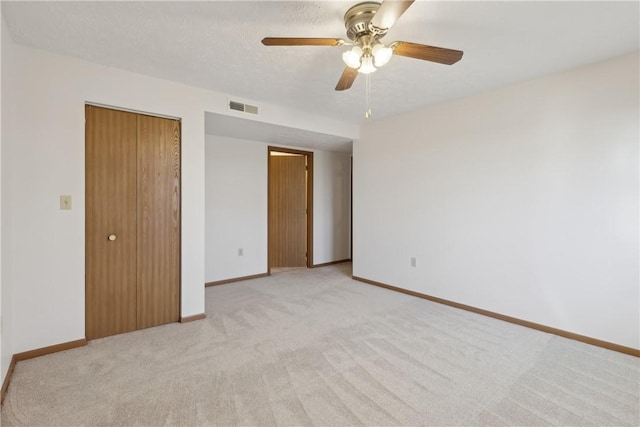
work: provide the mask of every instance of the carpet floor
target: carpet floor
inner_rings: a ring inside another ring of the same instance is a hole
[[[350,280],[350,263],[315,269],[293,270],[259,279],[206,288],[206,319],[185,324],[176,323],[92,341],[87,346],[17,363],[1,414],[2,426],[141,425],[305,426],[538,425],[640,425],[640,359]]]

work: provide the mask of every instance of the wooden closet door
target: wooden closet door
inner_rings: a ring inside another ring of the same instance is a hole
[[[307,265],[307,222],[306,189],[306,157],[302,155],[269,155],[269,246],[270,267],[303,267]]]
[[[137,119],[135,114],[92,106],[85,106],[86,201],[85,210],[86,238],[85,280],[86,338],[91,339],[136,330],[136,238],[136,159]]]
[[[179,320],[180,260],[180,121],[150,116],[139,115],[137,125],[137,193],[138,197],[137,220],[137,321],[139,329]]]

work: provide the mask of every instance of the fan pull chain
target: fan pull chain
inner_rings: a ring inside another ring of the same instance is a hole
[[[371,75],[372,74],[368,73],[365,78],[366,94],[365,98],[366,100],[366,104],[365,119],[369,119],[371,116],[371,83],[370,78],[371,80]]]

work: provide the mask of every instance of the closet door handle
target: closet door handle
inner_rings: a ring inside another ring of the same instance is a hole
[[[108,236],[108,240],[110,241],[114,241],[118,238],[117,237],[115,234],[111,234]]]

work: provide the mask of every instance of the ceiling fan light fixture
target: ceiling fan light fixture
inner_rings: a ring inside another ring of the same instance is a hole
[[[358,69],[361,67],[361,63],[362,49],[358,46],[354,46],[353,48],[343,53],[342,57],[345,64],[349,67],[354,69]]]
[[[361,59],[361,65],[358,69],[359,72],[364,74],[368,74],[372,73],[376,71],[376,67],[374,64],[374,58],[370,55],[364,55]]]
[[[381,43],[375,45],[372,49],[372,54],[374,58],[374,65],[377,67],[381,67],[388,63],[391,58],[393,54],[393,49],[386,47]]]
[[[448,65],[458,62],[462,57],[462,51],[403,41],[395,41],[387,45],[380,41],[397,20],[416,0],[358,0],[361,2],[348,9],[344,16],[344,21],[349,41],[337,38],[281,37],[266,37],[261,42],[266,46],[352,46],[349,50],[341,54],[346,66],[335,88],[336,91],[343,91],[352,87],[359,72],[365,74],[368,88],[371,79],[370,74],[387,64],[392,56],[396,55]],[[371,115],[368,110],[367,116]]]

